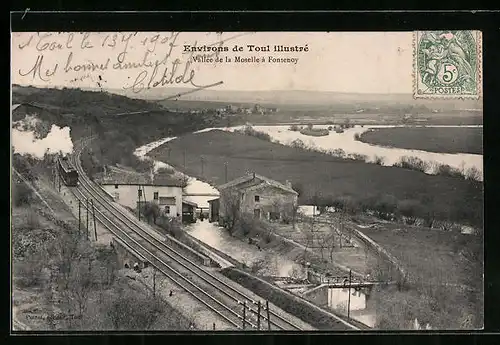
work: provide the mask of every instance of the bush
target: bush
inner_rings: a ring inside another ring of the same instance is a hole
[[[354,140],[359,141],[360,141],[361,137],[359,133],[356,133],[354,136]]]
[[[373,210],[379,218],[387,220],[391,220],[393,215],[397,208],[397,200],[394,196],[390,195],[378,195],[380,196],[370,197],[363,201],[365,209]]]
[[[251,136],[267,141],[272,142],[272,139],[270,135],[266,133],[255,130],[252,126],[248,125],[243,129],[239,130],[235,130],[236,133],[238,133],[246,135]]]
[[[17,153],[12,155],[12,164],[13,168],[26,179],[29,181],[34,181],[36,178],[32,171],[32,164],[30,164],[30,160],[29,157],[25,157]],[[33,164],[35,163],[33,159],[31,159],[31,160]]]
[[[336,149],[334,149],[331,153],[332,155],[336,157],[343,158],[346,156],[346,152],[342,149],[338,148]]]
[[[437,164],[436,167],[435,174],[438,175],[449,177],[463,177],[463,174],[457,169],[445,164]]]
[[[27,186],[26,184],[22,183],[17,183],[13,191],[14,205],[17,207],[21,207],[25,205],[29,205],[33,199],[33,193],[32,189]]]
[[[298,131],[300,130],[298,125],[294,124],[290,126],[289,130],[292,131]]]
[[[464,174],[466,179],[472,181],[480,181],[481,179],[481,172],[477,168],[473,166],[473,167],[467,169]]]
[[[326,129],[316,129],[306,128],[308,129],[304,129],[300,130],[300,133],[304,135],[310,136],[314,136],[316,137],[321,136],[325,136],[329,135],[329,131]]]
[[[415,224],[418,218],[422,218],[425,214],[423,206],[418,200],[404,200],[397,203],[397,210],[398,214],[404,217],[405,223],[411,225]]]
[[[291,147],[299,149],[305,149],[305,145],[302,140],[298,139],[296,139],[291,142]]]
[[[425,173],[430,167],[429,163],[424,161],[417,157],[407,156],[402,156],[398,162],[393,165],[397,167],[423,172]]]
[[[384,157],[375,155],[374,158],[373,163],[379,165],[383,165],[384,161]]]
[[[358,161],[365,162],[368,160],[368,156],[363,154],[353,153],[348,155],[348,158]]]
[[[175,219],[170,218],[165,216],[160,216],[157,222],[157,225],[167,233],[177,239],[179,239],[183,237],[184,236],[184,232],[179,222]]]

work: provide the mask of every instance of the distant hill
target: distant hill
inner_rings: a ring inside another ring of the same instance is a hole
[[[415,100],[412,94],[372,94],[317,91],[294,90],[260,91],[233,91],[204,89],[199,91],[183,95],[178,99],[185,101],[200,101],[238,103],[254,103],[280,106],[295,105],[301,105],[328,106],[345,103],[362,105],[367,104],[371,106],[376,105],[401,104],[402,105],[423,105],[435,109],[482,109],[482,101],[468,100],[433,100],[421,99]],[[108,92],[123,95],[132,98],[137,98],[151,100],[160,100],[194,90],[189,88],[154,88],[138,93],[134,93],[130,91],[121,89],[107,89]]]
[[[154,88],[137,93],[131,91],[118,88],[101,89],[97,88],[80,88],[86,91],[103,91],[137,99],[156,101],[181,94],[178,100],[188,102],[192,101],[203,102],[212,102],[222,104],[259,104],[284,108],[290,107],[301,108],[305,106],[326,109],[339,104],[348,104],[359,108],[368,107],[372,108],[397,105],[402,106],[425,106],[431,109],[445,110],[466,109],[482,109],[482,100],[442,100],[414,99],[412,94],[373,94],[318,91],[294,90],[260,91],[232,91],[209,89],[201,90],[186,94],[183,93],[195,90],[191,88],[171,88]],[[12,89],[20,89],[15,84]]]

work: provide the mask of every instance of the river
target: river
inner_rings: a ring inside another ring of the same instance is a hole
[[[308,147],[324,150],[342,149],[347,154],[362,154],[367,156],[371,161],[375,156],[384,157],[383,165],[392,165],[400,160],[403,156],[412,156],[417,157],[426,162],[435,162],[448,165],[459,170],[475,167],[483,174],[483,155],[462,153],[453,154],[432,152],[425,151],[386,147],[370,144],[355,140],[355,135],[363,133],[371,129],[382,128],[393,128],[399,126],[391,125],[368,125],[363,127],[357,126],[349,129],[345,129],[343,133],[337,133],[331,130],[328,136],[315,137],[304,135],[297,131],[290,131],[289,126],[271,125],[262,126],[256,125],[251,127],[258,131],[269,134],[273,140],[285,145],[290,145],[294,140],[299,139]],[[433,125],[425,127],[448,128],[464,127],[477,128],[482,128],[482,125],[476,125],[458,126]],[[227,128],[215,128],[205,129],[197,132],[203,132],[218,129],[230,131],[243,128],[245,126],[238,126]],[[331,127],[328,125],[315,125],[314,128],[326,128]],[[427,173],[432,173],[430,169]]]
[[[346,129],[343,133],[330,132],[328,136],[318,137],[305,136],[298,132],[288,130],[290,126],[269,125],[265,126],[251,126],[256,130],[269,134],[273,140],[285,145],[290,145],[292,141],[299,139],[308,147],[325,150],[340,149],[344,150],[346,154],[363,154],[369,157],[378,156],[384,157],[384,165],[391,165],[397,162],[402,156],[414,156],[429,162],[434,161],[442,164],[446,164],[458,169],[476,167],[482,174],[483,168],[483,156],[472,154],[448,154],[406,149],[382,147],[361,142],[354,139],[355,134],[361,134],[373,128],[390,128],[396,126],[378,125],[371,125]],[[288,276],[293,271],[297,273],[301,270],[300,266],[277,253],[266,253],[258,251],[256,247],[241,241],[230,236],[220,228],[206,221],[202,222],[199,221],[186,229],[192,236],[250,266],[259,264],[259,268],[254,272],[261,275],[269,275]],[[359,307],[353,295],[353,310],[352,317],[371,326],[375,323],[375,312],[366,309],[366,296],[359,294]],[[186,194],[219,194],[213,186],[189,176]],[[177,137],[168,137],[148,144],[136,149],[135,155],[142,159],[147,159],[146,153]],[[337,310],[342,309],[347,299],[347,293],[337,289],[329,295],[329,304]],[[191,196],[186,198],[196,203],[201,207],[208,207],[207,201],[215,197]],[[233,131],[244,126],[237,126],[228,128],[210,128],[198,131],[195,133],[217,130]],[[174,168],[163,162],[154,161],[155,170],[163,167]],[[327,128],[329,125],[316,125],[315,128]],[[427,126],[431,127],[458,127],[456,126]],[[481,126],[463,126],[467,127],[483,127]]]

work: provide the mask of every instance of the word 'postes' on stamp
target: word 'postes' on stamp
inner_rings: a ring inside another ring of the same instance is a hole
[[[476,99],[480,97],[481,89],[481,32],[469,30],[457,31],[418,31],[414,33],[414,52],[413,57],[414,69],[413,73],[414,91],[414,98],[468,98]]]

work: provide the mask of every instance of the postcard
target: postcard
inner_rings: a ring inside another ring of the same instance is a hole
[[[435,31],[387,32],[12,32],[11,36],[11,149],[12,153],[11,192],[11,331],[258,331],[474,330],[483,328],[483,149],[482,32],[471,30]]]

